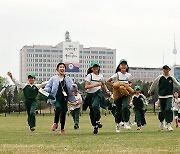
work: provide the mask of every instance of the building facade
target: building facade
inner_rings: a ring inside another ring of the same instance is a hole
[[[140,80],[146,82],[151,82],[157,77],[162,74],[162,68],[154,68],[138,67],[130,67],[129,69],[129,73],[131,73],[133,77],[133,80]]]
[[[59,62],[69,62],[68,68],[72,69],[70,64],[71,62],[79,68],[75,70],[77,71],[68,71],[67,74],[75,81],[80,83],[84,82],[85,77],[88,69],[92,60],[96,60],[100,63],[101,67],[101,72],[104,76],[106,80],[108,78],[115,72],[116,66],[116,49],[110,49],[103,47],[92,47],[86,48],[78,42],[71,42],[71,40],[66,37],[65,41],[60,43],[55,46],[38,45],[28,46],[24,46],[20,51],[20,81],[23,82],[27,82],[27,77],[29,73],[35,73],[36,77],[36,80],[40,82],[49,80],[50,78],[51,77],[57,74],[56,67]]]
[[[180,83],[180,65],[173,65],[171,69],[171,75],[173,75]]]

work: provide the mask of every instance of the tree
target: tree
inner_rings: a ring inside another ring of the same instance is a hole
[[[18,102],[18,97],[17,99],[18,95],[17,85],[14,90],[13,101],[14,104]]]

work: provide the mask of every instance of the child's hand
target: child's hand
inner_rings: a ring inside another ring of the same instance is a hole
[[[12,78],[12,73],[10,71],[6,74],[11,78]]]
[[[97,87],[102,85],[102,82],[99,82],[95,84],[94,87]]]

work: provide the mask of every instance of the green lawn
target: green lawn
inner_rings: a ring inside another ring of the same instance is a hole
[[[102,115],[101,120],[104,127],[100,130],[98,135],[91,134],[93,130],[90,123],[88,114],[83,114],[80,118],[80,129],[76,130],[73,129],[73,122],[71,116],[67,116],[66,129],[67,134],[63,135],[59,134],[59,130],[53,133],[50,129],[53,121],[53,115],[37,116],[37,125],[35,133],[30,131],[26,121],[27,117],[24,115],[17,116],[18,114],[4,116],[2,113],[0,116],[0,153],[66,153],[180,153],[180,128],[175,128],[174,121],[173,124],[174,132],[158,131],[159,123],[157,119],[157,115],[151,114],[146,114],[147,121],[147,125],[140,131],[136,131],[136,126],[132,126],[132,130],[129,131],[122,129],[121,133],[116,134],[115,129],[115,125],[113,116],[108,114],[107,116]]]

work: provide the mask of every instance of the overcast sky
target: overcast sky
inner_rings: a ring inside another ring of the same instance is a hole
[[[150,67],[161,67],[163,64],[163,52],[164,54],[164,64],[174,64],[174,57],[172,53],[173,48],[174,34],[175,32],[177,51],[180,46],[180,0],[0,0],[0,71],[0,76],[7,77],[6,73],[10,70],[18,80],[19,78],[19,50],[25,45],[31,45],[35,44],[46,45],[55,45],[63,41],[66,30],[69,30],[72,41],[77,41],[84,45],[84,47],[105,47],[115,49],[117,50],[117,57],[116,62],[118,63],[121,58],[127,59],[129,66]],[[178,51],[176,58],[179,65],[180,63],[180,54]]]

